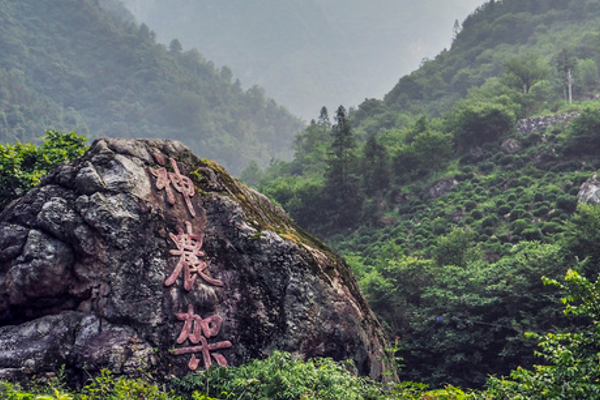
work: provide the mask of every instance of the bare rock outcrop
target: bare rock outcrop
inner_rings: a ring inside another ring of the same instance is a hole
[[[73,379],[107,368],[119,374],[151,373],[158,377],[178,376],[214,365],[237,365],[270,355],[276,349],[298,353],[304,357],[328,356],[337,359],[353,359],[359,373],[378,379],[389,366],[384,361],[385,340],[382,328],[368,306],[347,264],[319,241],[302,231],[277,207],[260,194],[245,187],[212,162],[199,159],[179,142],[157,140],[99,139],[82,158],[57,168],[36,188],[8,206],[0,215],[0,378],[19,379],[52,373],[63,365]]]
[[[592,177],[582,184],[579,191],[577,196],[579,202],[596,205],[600,204],[600,180],[595,172]]]

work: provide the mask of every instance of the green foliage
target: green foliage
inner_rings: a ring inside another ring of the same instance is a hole
[[[446,383],[471,387],[483,385],[489,373],[505,373],[519,365],[532,365],[531,347],[522,335],[528,329],[537,331],[547,329],[561,323],[560,310],[556,303],[557,294],[546,289],[540,279],[542,275],[557,276],[564,264],[558,246],[540,245],[533,243],[521,243],[508,255],[494,263],[472,262],[463,267],[446,266],[432,270],[429,276],[430,280],[426,287],[421,289],[419,297],[411,299],[409,309],[413,317],[408,320],[407,329],[400,333],[404,359],[407,367],[401,371],[401,379],[420,380],[436,386]]]
[[[503,66],[504,70],[504,74],[503,78],[508,85],[528,95],[533,87],[548,77],[550,73],[550,68],[536,53],[526,53],[526,54],[508,59]]]
[[[341,105],[336,112],[336,123],[332,128],[331,133],[332,139],[327,160],[327,169],[325,173],[325,195],[329,209],[334,211],[332,217],[333,229],[345,228],[352,225],[359,219],[362,202],[362,198],[360,190],[360,182],[356,172],[355,152],[356,144],[350,125],[346,117],[346,110]]]
[[[408,331],[415,307],[420,301],[423,292],[434,277],[435,269],[432,261],[419,259],[414,257],[406,257],[400,254],[399,250],[396,246],[388,245],[387,255],[369,272],[362,277],[360,281],[361,288],[369,300],[369,304],[387,325],[390,332],[395,336],[399,336]],[[389,249],[396,247],[395,256],[390,254]]]
[[[452,231],[449,235],[438,238],[437,245],[433,252],[435,261],[439,266],[452,265],[462,267],[466,267],[469,262],[473,261],[473,253],[472,248],[473,232],[457,228]]]
[[[510,378],[492,378],[488,383],[489,387],[486,394],[495,399],[600,399],[600,301],[600,281],[591,282],[574,271],[568,270],[563,284],[555,280],[545,279],[546,283],[557,287],[566,295],[562,300],[565,305],[565,314],[588,319],[592,321],[579,331],[568,331],[560,333],[549,333],[545,335],[530,333],[529,336],[537,340],[539,349],[535,354],[543,358],[544,364],[536,365],[531,370],[519,368],[511,372]]]
[[[23,195],[28,190],[38,184],[43,176],[48,173],[58,164],[80,157],[86,150],[86,138],[78,135],[74,132],[64,134],[57,131],[46,131],[46,135],[43,139],[43,145],[37,146],[30,143],[24,145],[20,143],[14,144],[0,144],[0,209],[3,209],[12,200]]]
[[[600,150],[600,110],[596,108],[584,108],[579,116],[574,119],[568,130],[567,135],[566,151],[568,154],[581,155],[597,155]]]
[[[564,241],[564,248],[571,257],[575,257],[580,260],[589,259],[585,265],[584,270],[584,275],[592,280],[599,276],[600,272],[598,268],[600,264],[600,206],[596,205],[582,203],[578,205],[576,214],[565,224]]]
[[[515,115],[508,107],[495,103],[463,102],[456,107],[448,117],[448,123],[454,135],[456,143],[461,149],[465,150],[475,146],[479,146],[487,142],[494,141],[509,133],[514,129],[515,121]]]
[[[291,354],[275,351],[272,356],[264,360],[255,360],[240,367],[212,369],[199,374],[189,375],[175,383],[188,393],[199,390],[222,399],[251,400],[259,399],[280,400],[313,399],[333,400],[342,399],[377,399],[381,394],[380,388],[375,385],[369,385],[366,380],[357,377],[343,365],[337,363],[330,359],[313,359],[305,361],[294,358]]]
[[[50,380],[47,384],[33,384],[31,388],[23,388],[19,385],[0,380],[0,397],[4,400],[128,400],[132,399],[141,400],[184,400],[173,392],[168,392],[160,388],[146,379],[136,378],[115,377],[110,371],[103,370],[100,375],[91,379],[80,391],[71,391],[66,388],[64,377]],[[202,399],[198,393],[194,398]],[[205,396],[203,400],[211,400]]]

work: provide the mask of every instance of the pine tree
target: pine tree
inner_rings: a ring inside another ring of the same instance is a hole
[[[346,111],[344,107],[340,106],[337,111],[335,117],[336,123],[331,129],[332,141],[329,152],[328,165],[328,169],[326,172],[325,186],[328,193],[329,203],[332,213],[332,220],[334,223],[334,228],[342,228],[350,225],[357,220],[362,202],[359,180],[354,170],[355,158],[354,152],[356,145],[351,129],[346,117]]]

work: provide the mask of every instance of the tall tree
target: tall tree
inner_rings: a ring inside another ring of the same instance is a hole
[[[564,78],[564,94],[566,102],[571,103],[572,101],[573,71],[576,65],[576,58],[572,54],[571,50],[564,48],[555,56],[556,67],[558,71]]]
[[[390,168],[389,155],[385,146],[381,144],[375,134],[370,134],[367,139],[364,146],[364,153],[362,170],[363,182],[363,186],[368,196],[372,196],[373,194],[382,192],[389,185],[390,179]]]
[[[362,200],[359,188],[359,180],[354,172],[354,163],[355,159],[354,152],[356,147],[356,143],[352,133],[351,128],[347,120],[347,114],[344,107],[340,106],[337,111],[335,117],[336,123],[331,129],[332,141],[329,151],[328,163],[328,167],[325,178],[325,187],[328,192],[328,196],[333,213],[338,217],[334,219],[334,228],[340,228],[345,227],[356,221]]]
[[[547,63],[540,58],[536,53],[527,53],[526,54],[512,58],[505,62],[504,67],[504,79],[507,84],[519,90],[522,90],[525,95],[528,95],[534,85],[547,78],[550,73],[550,69]]]

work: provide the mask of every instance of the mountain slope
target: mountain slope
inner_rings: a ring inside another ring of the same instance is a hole
[[[260,190],[278,201],[302,226],[321,235],[349,259],[374,310],[387,325],[390,336],[396,338],[406,365],[400,377],[444,387],[447,383],[472,387],[484,385],[489,374],[505,375],[518,366],[530,367],[537,362],[531,342],[523,335],[528,332],[558,331],[581,321],[565,320],[557,293],[545,287],[542,278],[561,279],[570,268],[595,281],[600,271],[598,227],[600,223],[600,206],[582,204],[577,197],[585,181],[591,194],[599,187],[598,179],[591,179],[600,168],[600,101],[589,99],[599,87],[598,52],[600,9],[598,1],[563,1],[509,0],[488,3],[465,21],[452,49],[427,62],[417,71],[400,79],[399,84],[382,100],[370,99],[349,113],[340,107],[332,124],[325,113],[297,137],[295,160],[270,167],[262,176],[254,170],[244,174],[258,181]],[[575,103],[566,105],[564,96],[565,64],[573,70]],[[520,115],[544,114],[518,123]]]
[[[449,110],[455,102],[466,95],[469,89],[482,86],[488,79],[503,74],[503,64],[512,57],[533,52],[554,67],[544,90],[558,92],[560,98],[565,77],[557,71],[561,52],[566,52],[569,57],[581,60],[591,59],[597,64],[600,60],[598,24],[600,20],[600,4],[597,0],[573,1],[523,1],[511,0],[497,1],[491,0],[480,7],[463,22],[462,29],[455,39],[451,48],[443,52],[416,71],[401,78],[393,89],[384,98],[386,105],[395,110],[409,110],[413,112],[426,112],[440,115]],[[576,97],[582,98],[590,88],[581,82],[576,82]]]
[[[16,139],[27,141],[40,136],[45,129],[75,130],[95,136],[148,137],[165,137],[182,140],[200,153],[223,163],[234,172],[238,172],[252,159],[266,160],[286,156],[293,136],[302,126],[300,122],[272,100],[266,98],[262,89],[257,86],[243,92],[238,82],[232,82],[232,72],[226,67],[219,69],[195,51],[182,52],[178,47],[168,49],[154,42],[154,34],[145,25],[139,26],[129,23],[102,9],[93,1],[62,0],[50,3],[32,1],[0,0],[0,98],[0,140],[11,141]]]

